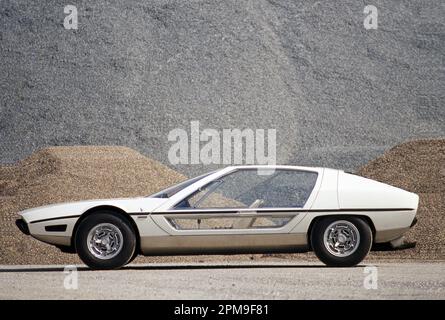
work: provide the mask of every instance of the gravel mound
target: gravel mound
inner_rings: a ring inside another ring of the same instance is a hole
[[[376,1],[372,3],[378,8],[379,26],[377,30],[366,30],[363,26],[365,2],[353,0],[331,1],[262,0],[190,1],[178,0],[74,1],[79,13],[79,30],[64,30],[64,4],[57,0],[34,1],[24,0],[2,0],[0,6],[0,163],[10,163],[20,160],[40,148],[57,145],[125,145],[167,165],[168,133],[175,128],[190,129],[190,120],[200,120],[200,128],[277,129],[277,159],[279,163],[316,165],[355,170],[391,147],[409,139],[445,137],[444,79],[445,29],[444,0]],[[182,165],[175,168],[190,177],[208,169],[194,165]]]
[[[54,264],[81,263],[76,255],[63,254],[57,249],[21,234],[14,225],[17,210],[53,203],[97,198],[128,197],[149,194],[167,186],[185,179],[185,177],[157,162],[146,157],[131,149],[123,147],[92,147],[53,147],[44,149],[23,160],[16,165],[0,167],[0,244],[0,264]],[[402,250],[372,251],[368,259],[413,259],[432,260],[445,259],[445,201],[445,139],[413,141],[399,145],[360,169],[358,174],[418,193],[421,198],[417,225],[409,231],[406,238],[408,242],[418,242],[414,248]],[[189,256],[159,257],[140,257],[134,262],[171,262],[175,261],[190,262],[265,259],[288,259],[311,260],[316,259],[313,253],[292,254],[239,255],[227,256]]]
[[[24,209],[54,203],[90,199],[141,196],[150,194],[186,178],[182,175],[157,162],[152,160],[129,148],[123,147],[95,147],[50,147],[37,152],[14,166],[4,166],[0,168],[0,264],[35,264],[66,263],[79,262],[75,255],[63,254],[57,249],[25,236],[19,232],[14,224],[17,212]]]
[[[420,194],[420,203],[417,215],[418,221],[417,225],[406,234],[406,242],[417,242],[415,248],[393,252],[376,252],[372,256],[391,257],[409,258],[422,259],[445,259],[445,139],[436,140],[420,140],[408,142],[394,147],[382,156],[372,161],[359,170],[358,174]]]

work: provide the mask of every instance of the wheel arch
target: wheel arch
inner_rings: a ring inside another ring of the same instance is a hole
[[[312,250],[311,243],[310,239],[313,228],[316,222],[324,218],[336,218],[340,219],[343,218],[354,217],[359,218],[365,221],[369,226],[371,229],[373,242],[375,238],[376,230],[374,224],[371,218],[365,215],[349,214],[351,215],[339,214],[329,214],[327,215],[323,215],[317,216],[313,218],[309,225],[308,231],[306,235],[307,237],[307,242],[309,250]]]
[[[139,230],[135,222],[127,212],[120,208],[115,206],[109,205],[100,205],[89,209],[82,214],[76,222],[74,226],[71,238],[71,248],[75,247],[74,243],[76,234],[79,226],[82,221],[87,217],[98,212],[107,211],[115,214],[125,219],[130,225],[134,231],[136,238],[136,251],[140,254],[140,237]]]

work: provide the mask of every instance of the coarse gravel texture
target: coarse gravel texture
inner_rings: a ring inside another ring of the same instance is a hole
[[[81,263],[76,255],[63,254],[57,249],[21,234],[14,224],[16,212],[28,208],[52,203],[97,198],[125,197],[146,195],[186,178],[177,172],[126,147],[115,147],[86,146],[82,147],[54,147],[44,149],[23,160],[14,166],[0,166],[0,255],[0,264],[52,264]],[[406,142],[392,149],[359,170],[359,174],[418,193],[421,198],[418,214],[419,222],[407,235],[408,242],[418,242],[414,248],[394,251],[372,251],[368,259],[401,260],[413,259],[430,260],[445,260],[445,218],[444,194],[445,190],[445,139]],[[138,257],[135,263],[158,262],[248,261],[253,260],[287,259],[305,261],[312,261],[316,259],[312,253],[282,254],[209,256]]]
[[[422,140],[409,142],[396,146],[380,157],[370,162],[359,170],[358,174],[367,177],[416,193],[421,197],[417,214],[418,222],[406,235],[406,241],[411,242],[417,242],[415,248],[401,251],[404,258],[428,259],[433,258],[445,260],[445,138],[435,140]],[[378,256],[387,257],[392,256],[392,252],[380,252]]]
[[[185,179],[186,177],[153,160],[152,160],[129,148],[100,146],[90,147],[83,146],[79,147],[58,147],[46,148],[21,161],[17,165],[0,167],[0,263],[69,263],[80,262],[75,255],[63,254],[56,248],[42,243],[30,237],[24,236],[15,225],[18,211],[33,207],[55,203],[90,199],[141,196],[148,195],[177,182]]]
[[[327,1],[261,0],[231,0],[223,1],[179,0],[75,1],[79,16],[79,30],[64,30],[64,4],[59,1],[1,0],[0,6],[0,162],[15,162],[45,146],[66,145],[126,145],[171,167],[167,156],[171,143],[166,136],[174,128],[189,130],[191,120],[199,120],[202,128],[277,129],[277,163],[324,166],[354,170],[393,146],[409,139],[445,136],[444,79],[445,71],[445,2],[441,0],[371,1],[378,8],[378,30],[366,30],[363,25],[365,2],[353,0]],[[176,169],[189,176],[208,169],[198,165],[179,165]]]

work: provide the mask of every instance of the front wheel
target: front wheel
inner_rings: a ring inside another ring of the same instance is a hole
[[[116,269],[121,267],[128,263],[135,253],[136,245],[136,237],[132,227],[126,220],[111,212],[105,211],[101,211],[90,215],[80,222],[79,226],[75,235],[75,247],[78,254],[82,261],[92,269]]]
[[[312,247],[315,253],[320,260],[328,266],[337,267],[347,267],[354,266],[361,262],[370,251],[372,244],[372,232],[368,224],[363,220],[357,217],[346,217],[342,218],[334,217],[322,218],[316,222],[312,230],[310,238]]]

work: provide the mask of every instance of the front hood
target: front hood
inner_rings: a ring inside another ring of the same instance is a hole
[[[18,213],[27,223],[35,221],[49,219],[58,217],[63,218],[61,217],[79,216],[90,209],[100,206],[110,206],[118,208],[128,213],[150,213],[169,199],[157,198],[140,197],[138,198],[104,199],[89,200],[73,202],[61,203],[43,206],[25,210]]]

